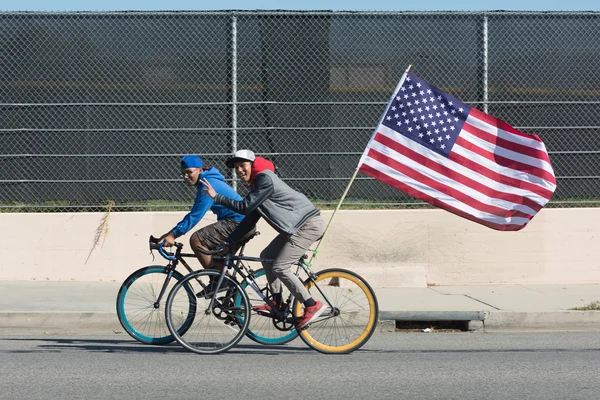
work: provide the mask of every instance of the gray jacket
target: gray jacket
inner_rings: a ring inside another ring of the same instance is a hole
[[[226,207],[245,216],[236,230],[231,235],[228,241],[232,243],[236,243],[252,230],[262,216],[270,226],[280,233],[294,234],[308,219],[320,213],[306,196],[292,189],[273,172],[269,170],[263,170],[256,175],[252,189],[242,200],[233,200],[218,193],[214,199],[215,203]]]

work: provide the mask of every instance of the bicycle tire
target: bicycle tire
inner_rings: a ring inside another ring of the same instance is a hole
[[[376,328],[379,313],[377,299],[373,290],[365,280],[357,274],[347,270],[335,268],[320,271],[315,274],[318,287],[325,293],[336,311],[330,308],[322,295],[311,280],[305,281],[305,285],[314,299],[322,302],[327,309],[320,317],[306,328],[299,331],[299,336],[310,347],[322,353],[331,354],[347,354],[360,348],[369,340]],[[296,299],[293,309],[295,317],[301,316],[303,312],[303,304]]]
[[[257,314],[256,312],[252,312],[252,314],[246,336],[257,343],[265,345],[283,345],[297,338],[298,334],[294,327],[288,331],[283,331],[276,328],[274,319],[267,316]],[[264,304],[264,302],[251,287],[248,291],[248,284],[244,279],[240,284],[248,296],[250,302],[250,306]],[[264,269],[254,271],[255,280],[259,288],[264,294],[269,292]],[[241,302],[241,297],[236,299],[236,303]]]
[[[207,287],[212,278],[218,279],[220,272],[213,270],[201,270],[187,275],[173,287],[167,299],[165,309],[167,326],[177,342],[188,350],[200,354],[215,354],[227,351],[241,340],[245,334],[250,320],[250,304],[247,296],[240,284],[228,275],[224,276],[222,287],[230,287],[221,294],[217,294],[217,301],[213,305],[212,309],[208,309],[213,295],[208,298],[194,296],[196,313],[189,328],[182,334],[174,329],[176,321],[185,315],[185,294],[181,294],[181,288],[187,285],[191,287],[194,293],[199,293]],[[235,300],[237,296],[241,297],[240,303],[236,305]]]
[[[163,345],[175,341],[175,337],[170,332],[164,319],[164,306],[169,291],[175,284],[183,279],[183,275],[177,271],[173,272],[172,279],[164,294],[164,299],[158,309],[153,306],[167,276],[167,272],[165,266],[148,266],[135,271],[125,279],[119,290],[116,301],[117,316],[122,326],[129,335],[136,340],[146,344]],[[179,325],[178,331],[183,335],[192,322],[186,318],[183,323]],[[188,316],[195,315],[195,305],[189,301]],[[185,289],[191,297],[195,296],[189,287]]]

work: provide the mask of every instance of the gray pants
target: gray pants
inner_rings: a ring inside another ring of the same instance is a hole
[[[267,263],[263,263],[263,267],[270,286],[273,293],[282,293],[282,282],[294,296],[294,297],[302,302],[308,300],[311,296],[300,280],[293,272],[291,267],[293,263],[299,259],[314,242],[321,238],[325,229],[325,223],[320,214],[312,217],[308,220],[292,235],[285,233],[280,234],[261,252],[260,257],[274,260],[273,264]]]

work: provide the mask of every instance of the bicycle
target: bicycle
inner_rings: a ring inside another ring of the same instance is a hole
[[[205,254],[218,257],[224,261],[223,271],[206,270],[197,271],[187,275],[173,287],[168,296],[165,309],[167,325],[171,333],[184,348],[199,354],[215,354],[227,351],[238,343],[247,332],[251,321],[260,318],[267,320],[278,330],[284,332],[296,332],[308,346],[322,353],[333,354],[349,353],[361,347],[368,341],[375,330],[378,318],[378,303],[375,293],[368,283],[357,274],[347,270],[336,268],[313,272],[306,254],[295,263],[295,273],[299,278],[301,270],[307,277],[303,282],[314,299],[322,302],[327,309],[318,319],[298,332],[294,327],[303,313],[303,304],[288,294],[282,310],[275,308],[268,285],[264,288],[258,284],[252,270],[247,268],[244,262],[273,262],[271,260],[228,253],[222,257],[222,248],[211,251],[198,250]],[[192,287],[194,292],[205,289],[211,282],[216,282],[216,291],[196,299],[195,314],[188,323],[186,332],[182,333],[176,329],[189,311],[185,287]],[[247,287],[252,289],[259,299],[270,306],[271,312],[256,311],[252,314]],[[240,276],[241,283],[232,277]],[[228,270],[233,270],[233,275],[228,274]]]
[[[182,252],[183,244],[175,243],[175,253],[168,252],[158,243],[159,239],[150,236],[149,243],[150,250],[156,250],[168,261],[168,265],[154,265],[140,268],[126,278],[121,286],[117,296],[116,303],[117,316],[122,326],[131,337],[145,344],[164,345],[175,341],[175,337],[171,334],[164,319],[164,299],[177,282],[183,281],[184,275],[176,270],[180,262],[190,274],[194,271],[185,260],[185,258],[196,258],[195,254]],[[277,345],[286,343],[298,337],[295,330],[287,331],[279,331],[267,325],[256,324],[250,327],[247,332],[248,337],[257,342],[263,344]],[[196,309],[195,293],[190,285],[186,285],[185,290],[188,297],[187,313],[177,324],[179,335],[185,334],[192,322]],[[260,269],[252,272],[258,284],[263,288],[268,287],[264,271]],[[244,254],[245,242],[240,249],[240,254]],[[259,301],[251,298],[251,302]],[[255,236],[260,233],[256,231]]]

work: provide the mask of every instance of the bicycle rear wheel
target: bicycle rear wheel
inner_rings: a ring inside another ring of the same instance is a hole
[[[176,339],[169,331],[164,318],[164,305],[169,292],[177,283],[183,279],[183,275],[176,271],[173,272],[172,278],[168,284],[158,308],[155,304],[167,277],[167,269],[163,266],[148,266],[134,272],[123,282],[117,295],[116,308],[118,318],[125,331],[133,338],[143,343],[149,344],[162,345],[172,342]],[[187,295],[187,303],[186,316],[176,324],[180,333],[184,334],[189,327],[195,313],[195,304],[192,300],[196,297],[187,284],[184,291]]]
[[[282,345],[295,339],[299,335],[293,326],[290,330],[285,330],[283,323],[275,320],[271,317],[252,312],[252,316],[250,320],[249,327],[246,333],[247,337],[260,344],[269,345]],[[271,293],[269,288],[264,269],[260,269],[254,272],[255,277],[255,281],[261,291],[265,296],[269,297]],[[250,307],[263,304],[264,302],[254,289],[250,287],[246,281],[242,281],[241,285],[248,296],[250,303]],[[283,292],[283,299],[288,298],[288,293]],[[236,299],[236,303],[241,302],[241,296]]]
[[[196,295],[207,287],[212,279],[218,279],[220,272],[213,270],[204,270],[195,272],[185,276],[183,280],[176,284],[169,294],[166,304],[166,321],[170,332],[183,347],[193,352],[201,354],[214,354],[226,351],[239,342],[246,332],[250,319],[250,307],[248,298],[241,286],[228,275],[224,276],[222,285],[211,307],[212,292],[207,297],[195,295],[195,314],[192,322],[186,332],[182,334],[175,330],[176,322],[187,314],[185,286],[190,286]],[[242,298],[239,302],[235,301],[238,297]]]
[[[308,280],[304,283],[314,299],[320,301],[326,309],[322,315],[305,329],[299,331],[299,335],[305,343],[314,349],[322,353],[335,354],[342,354],[349,353],[363,346],[369,339],[376,328],[378,317],[378,303],[374,292],[368,283],[358,275],[350,271],[335,268],[319,271],[316,275],[316,288],[313,281]],[[293,308],[295,316],[301,316],[303,312],[303,304],[296,300]],[[327,302],[326,298],[330,301],[331,305]]]

